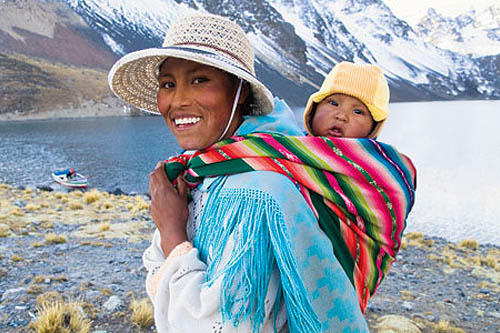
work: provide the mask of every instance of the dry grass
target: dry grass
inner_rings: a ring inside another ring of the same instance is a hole
[[[150,327],[153,323],[153,309],[151,304],[148,298],[144,298],[140,300],[133,299],[129,307],[132,312],[131,319],[133,324],[139,327]]]
[[[0,238],[7,237],[10,235],[10,229],[8,225],[4,224],[0,224]]]
[[[38,318],[30,324],[30,328],[34,329],[36,333],[86,333],[90,331],[91,321],[86,319],[80,304],[76,302],[71,302],[67,303],[59,301],[53,302],[44,302],[37,307],[38,313]]]
[[[109,243],[100,242],[96,241],[81,241],[80,244],[83,245],[97,246],[108,247],[112,247],[113,245]]]
[[[400,295],[402,300],[405,300],[410,301],[414,300],[417,296],[412,293],[411,291],[405,290],[400,290]]]
[[[110,202],[108,201],[103,203],[103,207],[106,209],[110,209],[113,208],[113,204]]]
[[[42,220],[40,226],[41,228],[46,229],[50,229],[54,228],[54,226],[53,222],[45,220]]]
[[[40,209],[40,206],[39,205],[35,205],[35,204],[30,203],[28,204],[24,207],[24,208],[29,211],[36,211]]]
[[[37,284],[33,284],[27,287],[26,292],[28,294],[41,294],[43,290],[41,286]]]
[[[404,249],[408,246],[410,246],[422,248],[427,247],[431,247],[434,245],[434,241],[432,240],[425,239],[423,233],[417,232],[410,232],[405,235],[402,241],[402,248]]]
[[[19,216],[24,216],[24,212],[20,209],[16,207],[11,210],[11,215],[21,217]]]
[[[444,320],[440,320],[438,324],[434,325],[434,332],[439,333],[465,333],[465,331],[463,329],[451,326],[449,322]]]
[[[18,262],[26,260],[24,258],[14,254],[14,255],[11,256],[11,260],[15,262]]]
[[[37,275],[33,277],[33,281],[36,283],[43,283],[47,278],[46,276],[42,275]]]
[[[69,195],[80,198],[84,196],[84,193],[79,190],[75,190],[69,193],[71,194]]]
[[[66,237],[63,235],[57,235],[54,233],[49,233],[45,235],[45,242],[48,244],[59,244],[66,243],[67,241]]]
[[[42,304],[51,303],[62,302],[63,300],[61,294],[56,291],[49,291],[37,296],[36,300],[36,304],[40,307]]]
[[[423,239],[424,236],[423,233],[419,232],[408,232],[410,233],[406,233],[404,237],[408,240],[419,239]]]
[[[484,266],[490,267],[495,270],[498,271],[500,271],[499,262],[499,260],[493,256],[489,255],[486,255],[486,257],[481,257],[481,264]]]
[[[30,244],[32,247],[37,248],[44,246],[46,244],[39,242],[34,242]]]
[[[106,287],[105,286],[102,290],[101,288],[100,294],[106,296],[111,296],[113,293],[114,292],[110,289]]]
[[[149,204],[147,202],[143,201],[141,203],[140,201],[137,208],[140,210],[149,210]]]
[[[94,189],[90,191],[85,193],[84,196],[84,200],[86,204],[91,204],[101,199],[101,194],[98,190]]]
[[[99,231],[104,232],[110,230],[110,223],[108,222],[104,222],[99,225]]]
[[[68,204],[69,208],[72,210],[80,210],[84,208],[82,204],[82,203],[75,201],[70,201]]]
[[[479,248],[479,244],[476,240],[470,239],[465,239],[467,240],[462,240],[462,241],[458,243],[458,247],[463,249],[476,250]]]

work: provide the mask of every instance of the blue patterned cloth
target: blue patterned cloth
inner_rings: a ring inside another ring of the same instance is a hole
[[[313,213],[295,185],[283,175],[265,171],[256,171],[229,176],[205,179],[201,189],[210,193],[194,242],[202,260],[209,263],[206,284],[209,285],[222,275],[221,310],[223,319],[236,325],[245,320],[252,320],[256,333],[265,316],[264,301],[272,270],[278,267],[282,284],[280,293],[286,305],[290,332],[368,332],[367,324],[361,312],[354,289],[335,256],[330,241],[320,228]],[[291,135],[302,135],[291,110],[281,100],[275,100],[275,112],[270,115],[246,118],[236,134],[244,134],[267,131]],[[225,265],[219,265],[225,246],[231,236],[233,241],[233,247],[230,259]]]

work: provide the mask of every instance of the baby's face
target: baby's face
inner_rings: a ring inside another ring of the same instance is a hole
[[[342,94],[332,94],[317,105],[311,124],[312,133],[316,136],[327,136],[353,138],[357,138],[368,137],[375,123],[367,107],[361,101],[354,97]]]

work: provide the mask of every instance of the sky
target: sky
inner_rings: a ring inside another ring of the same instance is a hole
[[[411,0],[383,0],[388,7],[390,7],[393,12],[398,18],[403,19],[411,25],[416,25],[420,19],[427,13],[428,8],[434,8],[439,13],[446,16],[455,16],[473,9],[483,9],[498,2],[494,0],[417,0],[419,1]]]

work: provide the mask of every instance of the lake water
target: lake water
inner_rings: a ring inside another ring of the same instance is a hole
[[[407,230],[445,237],[454,241],[473,238],[483,243],[488,242],[500,245],[500,101],[462,101],[458,102],[401,103],[391,105],[391,114],[379,138],[383,142],[392,144],[412,159],[418,171],[416,203],[409,218]],[[112,190],[118,187],[127,192],[148,192],[148,174],[159,160],[165,159],[180,149],[161,118],[155,117],[140,117],[11,122],[0,123],[0,182],[26,186],[52,183],[50,172],[59,168],[74,167],[89,178],[89,187],[96,187],[102,190]]]
[[[167,129],[161,117],[108,117],[110,118],[71,119],[13,122],[0,122],[0,182],[28,186],[53,183],[50,173],[55,170],[73,167],[88,178],[89,186],[105,190],[112,190],[118,187],[127,193],[132,192],[144,193],[148,191],[148,174],[159,160],[165,159],[180,149],[175,139]]]

